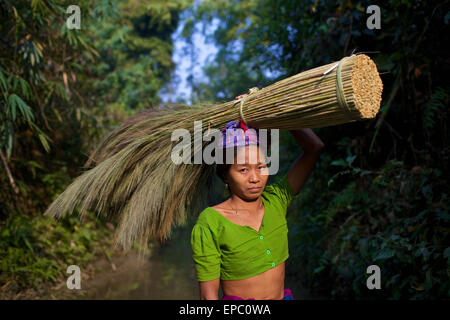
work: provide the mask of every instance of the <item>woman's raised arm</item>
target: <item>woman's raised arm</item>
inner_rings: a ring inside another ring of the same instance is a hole
[[[290,132],[303,150],[303,152],[293,163],[288,173],[288,181],[295,196],[298,193],[305,183],[308,177],[312,171],[316,162],[317,162],[325,146],[321,139],[309,128],[304,128],[306,129],[290,130]]]

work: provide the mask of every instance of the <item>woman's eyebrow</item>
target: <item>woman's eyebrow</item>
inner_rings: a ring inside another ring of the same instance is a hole
[[[264,164],[268,164],[265,162],[252,163],[250,162],[246,162],[244,163],[238,163],[235,165],[240,166],[247,166],[251,164],[258,164],[256,165]]]

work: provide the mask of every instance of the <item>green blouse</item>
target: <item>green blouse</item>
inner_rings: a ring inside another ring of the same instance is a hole
[[[261,196],[265,209],[261,227],[259,232],[249,226],[242,226],[232,222],[210,206],[201,212],[192,230],[191,237],[192,256],[194,261],[198,281],[209,281],[219,278],[223,280],[236,280],[248,278],[261,273],[282,263],[289,257],[287,234],[288,230],[286,218],[287,208],[294,197],[287,179],[287,173],[277,182],[267,186]]]

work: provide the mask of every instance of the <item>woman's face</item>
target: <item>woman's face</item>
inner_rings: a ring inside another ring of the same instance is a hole
[[[234,158],[234,162],[229,168],[226,179],[232,193],[237,195],[244,200],[255,200],[263,193],[268,177],[268,169],[265,157],[263,153],[259,147],[254,145],[239,148]]]

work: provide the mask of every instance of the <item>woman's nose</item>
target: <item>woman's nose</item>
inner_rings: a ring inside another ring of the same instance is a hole
[[[249,181],[253,183],[258,183],[260,180],[260,178],[258,174],[255,170],[252,170],[250,175],[249,177]]]

